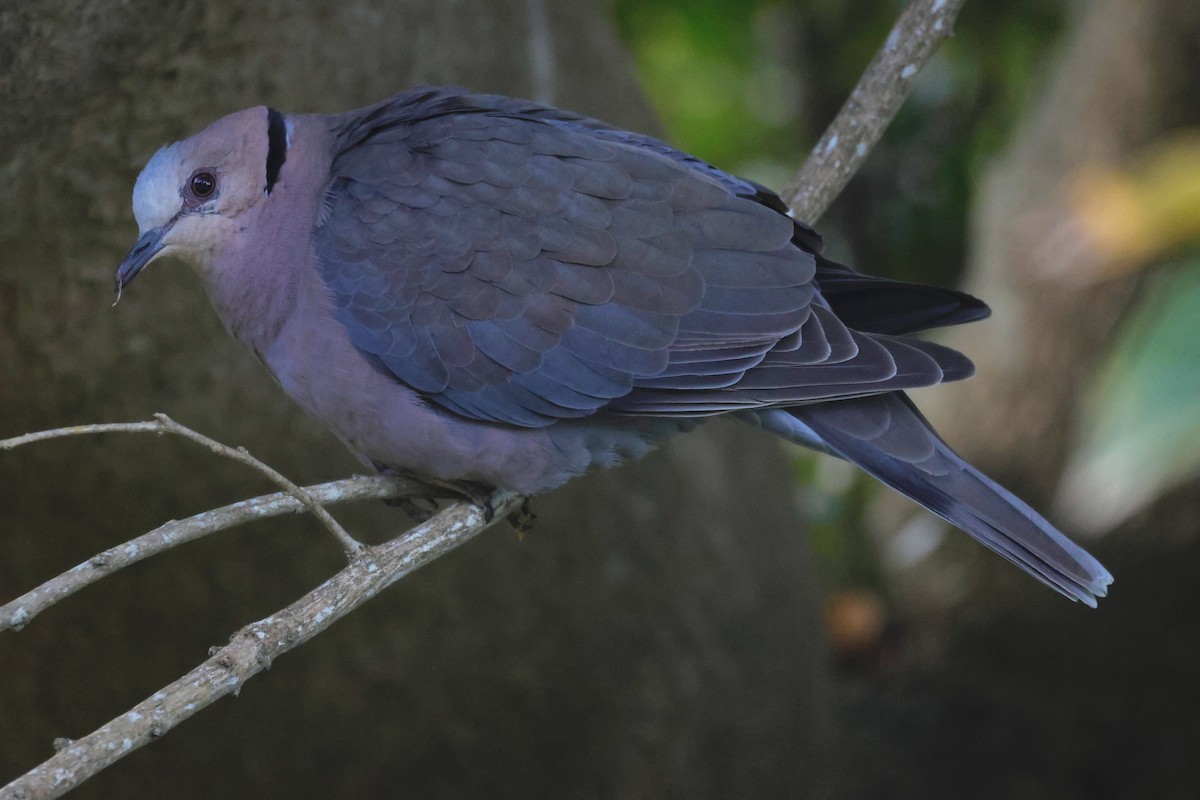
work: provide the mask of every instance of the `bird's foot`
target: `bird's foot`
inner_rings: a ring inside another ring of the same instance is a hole
[[[495,511],[491,497],[494,489],[483,484],[467,480],[445,481],[437,479],[423,478],[422,481],[442,493],[441,497],[445,499],[464,499],[483,510],[485,522],[491,522],[495,515]]]
[[[406,497],[384,500],[388,505],[400,507],[417,522],[424,522],[437,512],[438,501],[465,499],[483,510],[485,521],[491,522],[494,517],[495,510],[491,501],[492,488],[477,482],[465,480],[443,480],[388,467],[376,465],[381,474],[392,477],[402,478],[417,484],[414,493]]]
[[[435,501],[429,497],[407,497],[390,498],[383,501],[387,506],[400,508],[417,524],[423,523],[431,519],[438,509]]]
[[[523,540],[525,534],[532,530],[535,525],[538,516],[532,511],[529,498],[524,498],[520,508],[508,515],[506,519],[513,528],[516,533],[519,540]]]

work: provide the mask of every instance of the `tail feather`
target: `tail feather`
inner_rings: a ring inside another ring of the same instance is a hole
[[[990,548],[1063,595],[1095,607],[1097,598],[1105,595],[1113,577],[1096,559],[1061,533],[1021,500],[968,464],[945,444],[902,392],[758,412],[758,420],[764,427],[807,446],[815,446],[851,461],[882,482],[964,530]]]

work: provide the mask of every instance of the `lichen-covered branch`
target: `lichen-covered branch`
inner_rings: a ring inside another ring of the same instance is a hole
[[[495,516],[488,521],[483,510],[467,502],[455,504],[406,534],[381,545],[364,549],[347,567],[291,605],[238,631],[229,642],[196,668],[83,738],[62,744],[54,756],[0,790],[0,800],[27,800],[59,797],[119,759],[159,737],[217,699],[239,691],[245,681],[269,667],[274,659],[313,637],[403,577],[470,539],[521,505],[521,496],[499,491],[490,497]]]
[[[911,0],[848,98],[796,176],[780,194],[797,219],[812,223],[820,217],[861,166],[909,94],[919,74],[938,46],[952,31],[953,23],[965,0]]]

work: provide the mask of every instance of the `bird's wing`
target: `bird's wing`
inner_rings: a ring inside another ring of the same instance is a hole
[[[929,329],[973,322],[987,317],[991,310],[982,301],[966,293],[947,288],[899,281],[862,273],[821,256],[823,237],[805,221],[794,219],[792,243],[816,257],[816,281],[819,292],[844,324],[858,331],[894,335],[904,335]],[[772,190],[756,182],[730,174],[694,156],[647,135],[615,128],[601,121],[522,100],[491,95],[475,99],[507,112],[534,116],[588,129],[598,138],[648,149],[701,173],[734,194],[765,206],[786,217],[791,213],[785,202]]]
[[[657,142],[579,123],[470,104],[472,98],[435,93],[369,111],[343,133],[344,147],[334,160],[326,216],[313,235],[320,269],[352,342],[373,364],[444,408],[474,419],[536,427],[610,408],[627,413],[705,413],[926,385],[963,371],[964,358],[934,345],[851,331],[815,298],[816,257],[795,245],[793,221],[709,173]]]
[[[937,327],[956,325],[979,320],[989,316],[990,310],[983,302],[968,294],[951,289],[897,281],[860,273],[817,255],[817,279],[823,297],[846,325],[860,331],[893,335],[902,335]]]

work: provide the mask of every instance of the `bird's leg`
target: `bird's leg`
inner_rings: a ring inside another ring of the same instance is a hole
[[[464,498],[483,510],[485,521],[491,523],[495,514],[495,509],[492,503],[492,495],[495,489],[484,484],[467,480],[447,481],[425,477],[413,478],[430,487],[433,492],[441,490],[443,494],[432,494],[431,497],[448,498]],[[524,498],[521,507],[508,515],[506,519],[512,526],[520,539],[532,529],[537,517],[531,509],[529,498]]]
[[[486,523],[492,521],[495,511],[490,498],[495,489],[482,483],[466,480],[444,480],[420,476],[417,480],[429,486],[436,492],[441,491],[440,497],[446,499],[465,499],[483,510]]]
[[[407,480],[414,484],[414,491],[409,495],[385,499],[383,502],[390,507],[400,508],[416,523],[420,524],[429,520],[436,513],[438,501],[458,496],[434,485],[424,478],[413,473],[374,462],[373,465],[382,476]]]
[[[392,506],[400,507],[417,522],[425,522],[436,512],[438,500],[465,499],[483,510],[486,522],[491,522],[495,512],[491,502],[492,488],[477,482],[465,480],[444,480],[376,463],[375,468],[384,476],[407,479],[417,485],[418,490],[407,497],[389,499],[384,502]],[[427,508],[416,500],[422,500],[432,508]]]
[[[436,511],[436,503],[427,497],[418,498],[433,506],[428,508],[421,504],[413,497],[388,498],[383,501],[387,506],[401,508],[415,523],[419,524],[430,520]]]

